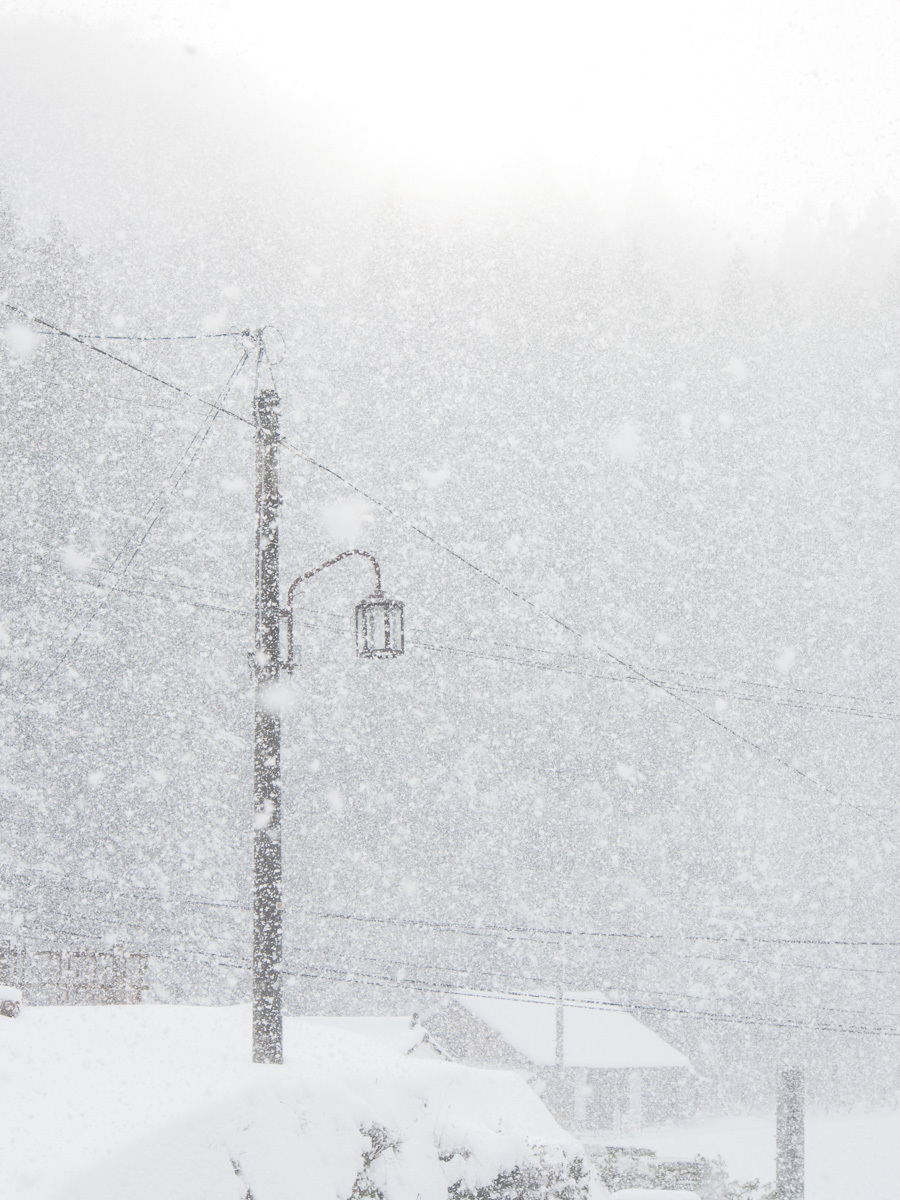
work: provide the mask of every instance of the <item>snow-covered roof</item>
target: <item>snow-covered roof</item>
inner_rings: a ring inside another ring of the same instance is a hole
[[[599,992],[566,992],[563,1001],[563,1066],[590,1068],[636,1068],[691,1067],[687,1058],[627,1012],[603,1006],[606,998]],[[556,1063],[557,998],[551,994],[530,999],[483,993],[475,995],[453,995],[456,1001],[502,1036],[507,1043],[536,1065],[552,1065]]]
[[[412,1054],[427,1041],[428,1035],[421,1025],[417,1024],[412,1016],[377,1017],[313,1017],[305,1019],[346,1032],[358,1034],[375,1041],[402,1054]]]

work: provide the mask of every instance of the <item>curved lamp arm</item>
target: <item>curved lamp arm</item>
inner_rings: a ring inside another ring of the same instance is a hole
[[[284,665],[289,672],[293,669],[293,596],[296,588],[327,568],[351,556],[358,556],[368,559],[371,563],[375,572],[376,584],[374,596],[382,596],[380,564],[370,552],[353,549],[348,550],[295,578],[288,588],[285,607],[280,610],[281,616],[285,618],[286,626],[286,661]]]

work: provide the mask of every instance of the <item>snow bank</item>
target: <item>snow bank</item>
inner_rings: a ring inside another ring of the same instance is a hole
[[[306,1019],[346,1032],[356,1033],[379,1042],[403,1054],[415,1054],[420,1057],[440,1057],[440,1053],[429,1045],[427,1031],[410,1015],[395,1017],[315,1017]]]
[[[807,1200],[897,1200],[900,1192],[900,1109],[822,1112],[810,1105],[805,1116],[805,1191]],[[767,1114],[737,1115],[698,1119],[641,1130],[634,1138],[610,1130],[598,1140],[651,1147],[659,1156],[689,1159],[699,1154],[709,1158],[722,1157],[732,1179],[772,1181],[775,1174],[775,1106]]]
[[[565,1172],[582,1156],[581,1146],[558,1126],[530,1088],[511,1072],[475,1070],[444,1062],[411,1058],[369,1038],[312,1021],[286,1019],[284,1067],[251,1065],[248,1008],[134,1007],[25,1008],[18,1020],[0,1022],[0,1112],[5,1150],[0,1159],[0,1195],[26,1200],[192,1200],[264,1200],[343,1200],[370,1184],[388,1200],[446,1200],[448,1188],[457,1182],[463,1194],[514,1168],[551,1164]]]
[[[699,1200],[698,1194],[692,1191],[676,1190],[659,1190],[638,1188],[625,1190],[611,1193],[611,1200]]]

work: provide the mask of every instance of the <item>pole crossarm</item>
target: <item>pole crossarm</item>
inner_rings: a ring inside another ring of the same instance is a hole
[[[279,611],[285,622],[285,661],[282,665],[285,670],[291,673],[293,664],[293,601],[295,589],[322,571],[352,556],[362,557],[370,561],[374,570],[376,583],[374,595],[380,597],[382,593],[381,582],[381,570],[378,562],[370,552],[351,548],[295,578],[288,588],[285,607]]]

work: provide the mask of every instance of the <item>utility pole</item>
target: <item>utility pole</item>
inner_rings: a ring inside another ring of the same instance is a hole
[[[804,1097],[803,1072],[801,1068],[794,1067],[781,1070],[779,1075],[776,1122],[776,1200],[804,1200]]]
[[[280,501],[278,477],[279,399],[274,389],[257,389],[253,402],[256,433],[256,566],[255,649],[251,657],[255,680],[253,765],[254,769],[252,1008],[253,1062],[277,1064],[283,1062],[282,1033],[282,909],[280,719],[275,692],[279,681],[280,639],[278,528]],[[264,352],[260,339],[258,353],[260,361]]]

